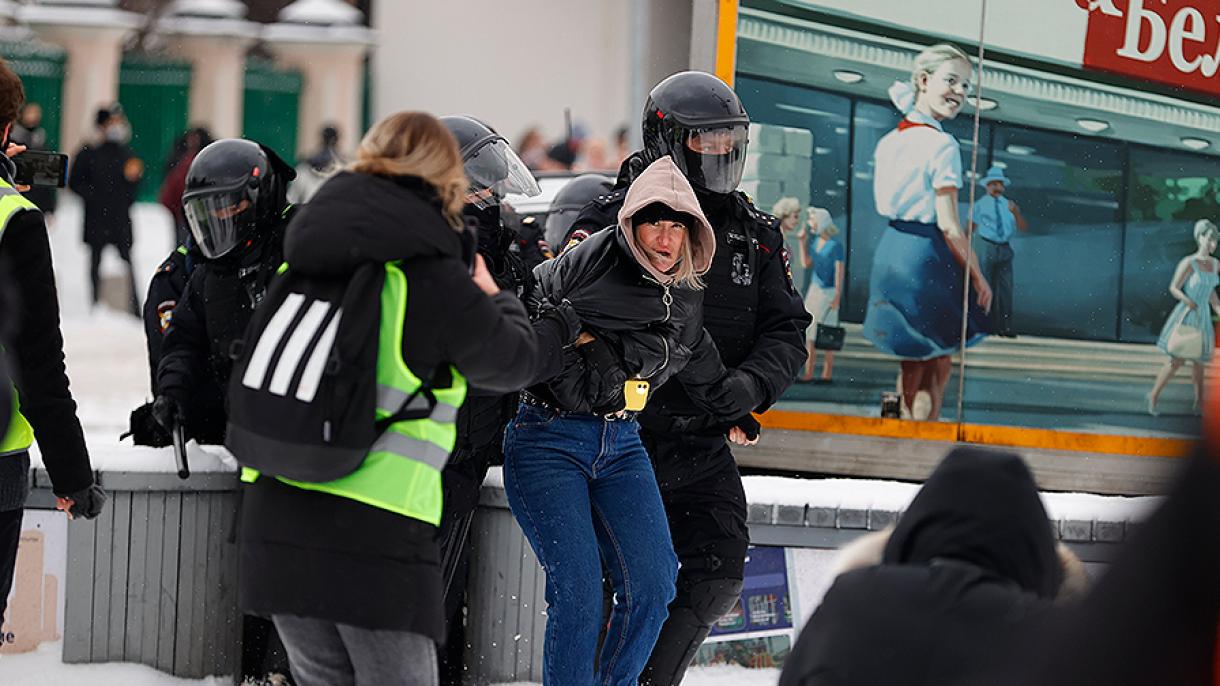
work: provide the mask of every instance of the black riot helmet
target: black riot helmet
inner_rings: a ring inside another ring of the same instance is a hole
[[[227,255],[240,245],[248,245],[258,240],[260,228],[271,226],[280,216],[287,205],[286,196],[287,185],[297,174],[270,148],[250,140],[229,138],[216,141],[202,149],[193,160],[187,174],[182,200],[185,215],[195,241],[205,257],[215,259]]]
[[[584,174],[571,180],[556,194],[548,211],[544,235],[544,240],[556,251],[563,249],[563,242],[570,228],[586,205],[598,197],[611,192],[615,181],[609,177],[598,174]]]
[[[697,71],[687,71],[672,75],[655,86],[650,93],[643,112],[643,141],[646,155],[651,162],[665,155],[670,156],[695,188],[714,193],[729,193],[735,190],[741,181],[748,139],[749,118],[735,91],[714,75]]]
[[[484,209],[498,205],[505,195],[513,193],[531,196],[540,194],[541,190],[533,176],[505,138],[486,125],[471,116],[451,115],[438,119],[456,139],[462,156],[465,173],[470,183],[468,203]]]

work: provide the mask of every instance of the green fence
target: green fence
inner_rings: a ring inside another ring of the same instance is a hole
[[[260,59],[251,59],[247,61],[245,75],[243,115],[243,136],[261,143],[273,149],[290,164],[295,164],[298,150],[298,116],[303,78],[299,72],[278,69],[268,61]]]
[[[61,117],[66,56],[61,49],[46,45],[26,43],[0,42],[0,51],[11,67],[22,79],[27,102],[37,103],[42,107],[43,116],[41,124],[47,133],[47,146],[51,149],[58,149],[60,139]]]
[[[131,147],[136,155],[144,162],[146,169],[139,195],[141,201],[155,201],[164,176],[164,166],[176,138],[184,132],[188,124],[188,104],[191,69],[189,63],[141,55],[125,55],[121,66],[119,84],[119,99],[130,122],[132,131]]]

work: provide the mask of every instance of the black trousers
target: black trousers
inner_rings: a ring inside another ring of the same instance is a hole
[[[91,292],[93,305],[98,302],[100,281],[100,265],[105,245],[90,245],[91,255],[90,274],[92,290]],[[118,244],[114,244],[122,260],[127,263],[130,286],[131,299],[130,304],[131,312],[139,318],[140,313],[135,285],[134,272],[129,246]]]
[[[0,512],[0,624],[2,624],[8,597],[12,587],[22,522],[23,509]]]
[[[681,565],[677,580],[677,594],[640,683],[675,684],[680,682],[690,658],[720,614],[731,607],[740,589],[749,542],[746,498],[735,460],[723,436],[671,436],[642,431],[641,435],[652,459],[669,524],[674,548]]]

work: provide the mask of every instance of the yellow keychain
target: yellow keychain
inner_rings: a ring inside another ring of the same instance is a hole
[[[629,379],[624,384],[625,411],[637,412],[643,410],[647,401],[650,388],[649,381],[642,379]]]

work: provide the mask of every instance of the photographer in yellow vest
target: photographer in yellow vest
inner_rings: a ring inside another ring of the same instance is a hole
[[[69,517],[93,518],[99,514],[105,501],[104,493],[96,484],[65,370],[62,335],[59,328],[59,310],[49,241],[42,212],[20,194],[13,182],[14,164],[9,158],[25,150],[24,146],[9,145],[9,134],[25,97],[21,79],[0,59],[0,129],[7,154],[0,155],[0,259],[5,265],[17,305],[12,322],[5,325],[15,332],[4,352],[13,378],[14,402],[6,432],[0,444],[0,615],[4,610],[12,582],[24,504],[29,491],[30,447],[36,439],[57,500],[57,508],[66,511]]]

